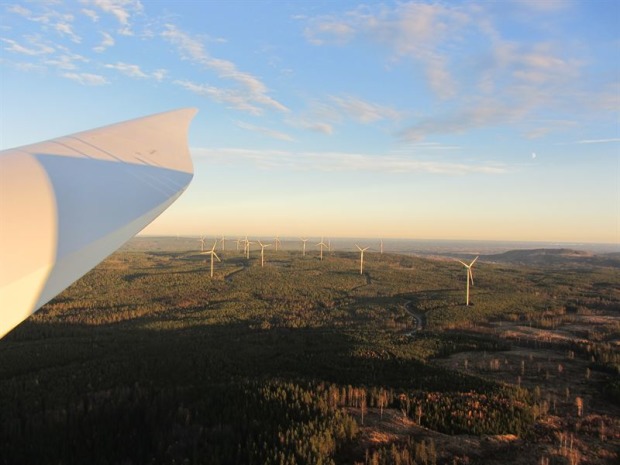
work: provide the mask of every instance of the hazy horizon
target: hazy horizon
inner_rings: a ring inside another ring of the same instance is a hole
[[[620,253],[620,244],[610,243],[523,241],[440,239],[407,238],[349,237],[324,236],[325,241],[329,240],[333,250],[338,251],[356,251],[355,244],[371,247],[370,252],[380,252],[380,243],[382,239],[385,253],[420,253],[424,254],[441,253],[478,253],[487,254],[500,253],[511,250],[546,248],[552,249],[566,248],[596,253]],[[322,236],[295,236],[279,235],[284,250],[294,250],[301,246],[301,238],[308,238],[307,249],[310,252],[318,251],[316,244]],[[148,234],[139,233],[135,238],[142,239],[176,239],[183,240],[185,244],[195,244],[199,248],[199,240],[203,235],[188,234],[179,236]],[[224,234],[227,250],[235,250],[235,239],[245,238],[245,234],[241,235],[228,235]],[[248,235],[249,240],[260,240],[274,245],[275,235]],[[206,245],[212,246],[214,240],[221,240],[222,235],[205,235]],[[273,248],[268,251],[273,252]]]

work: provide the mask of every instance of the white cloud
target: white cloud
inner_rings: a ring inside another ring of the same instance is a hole
[[[306,39],[311,43],[317,45],[323,45],[324,43],[333,42],[343,44],[351,40],[355,34],[355,29],[351,26],[345,23],[325,18],[322,18],[314,22],[311,27],[307,27],[304,32]]]
[[[130,21],[131,15],[142,13],[143,11],[143,6],[139,0],[84,0],[84,2],[98,8],[104,12],[114,16],[122,27],[117,31],[121,34],[126,35],[132,35]]]
[[[40,43],[35,38],[31,38],[28,46],[22,45],[11,39],[1,38],[1,40],[9,46],[4,49],[11,52],[32,56],[43,55],[54,53],[55,49],[48,45]]]
[[[151,75],[156,81],[160,82],[164,79],[168,72],[166,69],[158,69],[151,73]]]
[[[105,67],[110,69],[114,69],[127,76],[135,78],[148,78],[147,74],[143,72],[139,66],[134,64],[129,64],[121,62],[117,62],[116,64],[106,64]]]
[[[239,86],[234,89],[219,89],[216,93],[213,86],[206,86],[197,93],[214,98],[218,101],[226,101],[233,104],[234,108],[245,110],[255,114],[262,112],[264,107],[278,110],[284,112],[289,111],[285,106],[268,95],[268,90],[264,83],[251,74],[238,70],[235,64],[230,61],[211,57],[206,50],[202,42],[169,24],[161,35],[177,47],[182,58],[202,65],[206,68],[215,72],[219,78],[232,81]],[[196,88],[195,84],[189,87]]]
[[[346,114],[350,118],[363,124],[371,123],[383,120],[399,120],[404,114],[390,107],[369,102],[353,96],[346,96],[342,97],[332,96],[331,100],[336,106],[340,110]]]
[[[115,40],[114,39],[110,34],[106,32],[102,32],[103,38],[101,43],[97,46],[93,48],[93,50],[99,53],[103,52],[104,51],[115,44]]]
[[[86,16],[90,18],[93,22],[97,22],[99,21],[99,17],[95,11],[90,9],[82,9],[81,12]]]
[[[544,118],[558,112],[583,108],[588,110],[613,111],[618,101],[617,91],[606,89],[586,90],[587,82],[584,78],[585,61],[576,57],[581,50],[569,47],[560,42],[540,42],[535,39],[516,42],[506,39],[495,25],[496,20],[492,12],[497,5],[452,3],[431,4],[414,2],[404,2],[393,6],[373,5],[355,8],[339,16],[311,18],[307,21],[306,38],[312,43],[324,46],[356,41],[370,41],[385,47],[391,54],[391,60],[408,60],[420,66],[428,86],[442,102],[435,108],[442,108],[441,113],[425,115],[400,133],[405,139],[420,140],[429,134],[462,132],[471,129],[510,123],[528,126],[528,120]],[[534,1],[522,1],[521,9],[533,9],[555,11],[570,7],[571,1]],[[322,116],[311,120],[326,120],[333,124],[348,114],[343,105],[330,111],[310,112]],[[534,137],[566,128],[558,125],[549,125],[544,128],[527,130],[528,136]],[[358,122],[364,122],[362,115],[373,115],[362,111]],[[334,110],[339,111],[339,116],[333,117]],[[475,48],[468,47],[473,41]],[[389,114],[385,119],[394,119]]]
[[[247,112],[254,115],[258,115],[262,114],[262,109],[249,101],[245,95],[234,89],[224,89],[206,84],[199,84],[185,80],[177,80],[172,83],[180,86],[189,91],[201,96],[209,98],[217,102],[226,104],[231,108]]]
[[[335,125],[351,121],[363,124],[377,123],[383,121],[397,121],[404,117],[404,113],[391,107],[367,101],[355,96],[346,95],[342,96],[330,96],[321,101],[317,100],[311,101],[308,111],[304,114],[288,118],[286,122],[292,126],[306,129],[328,135],[333,134]]]
[[[89,61],[88,59],[83,56],[69,52],[67,49],[64,49],[64,53],[54,57],[51,57],[43,62],[45,65],[54,67],[59,69],[66,70],[73,70],[77,69],[77,65],[74,63],[78,62],[85,63]]]
[[[165,76],[167,71],[163,69],[159,69],[151,73],[148,73],[142,70],[140,66],[135,64],[130,64],[122,62],[118,62],[114,64],[104,64],[105,68],[113,69],[128,77],[139,79],[153,79],[159,81],[163,80]]]
[[[499,125],[520,120],[528,112],[527,107],[516,105],[509,105],[495,99],[480,99],[457,110],[444,115],[422,118],[415,124],[401,131],[400,135],[403,139],[413,141],[422,141],[427,135],[453,133],[461,133],[468,130],[493,125]]]
[[[536,12],[545,13],[553,13],[570,8],[574,4],[574,0],[513,0],[514,3],[529,10]]]
[[[108,84],[109,82],[105,77],[100,75],[87,73],[65,73],[61,75],[68,79],[78,82],[79,84],[91,86],[98,86]]]
[[[321,121],[314,120],[305,118],[290,119],[287,120],[287,123],[293,126],[324,134],[329,135],[333,134],[334,128],[332,124]]]
[[[590,144],[607,143],[620,142],[620,138],[609,138],[607,139],[598,139],[582,140],[575,142],[578,144]]]
[[[206,158],[216,160],[220,163],[229,163],[250,161],[262,169],[284,169],[298,171],[351,172],[394,173],[417,173],[415,172],[455,175],[462,175],[477,173],[495,175],[507,172],[507,168],[502,165],[494,164],[480,165],[435,161],[424,161],[415,159],[411,157],[392,155],[384,156],[374,156],[366,154],[339,152],[293,152],[273,150],[260,150],[225,148],[218,149],[200,148],[191,148],[192,154],[198,158]]]
[[[386,46],[391,50],[396,58],[409,58],[421,64],[424,68],[428,83],[440,98],[450,98],[458,92],[456,82],[449,71],[449,62],[445,55],[444,48],[459,37],[460,30],[471,20],[464,9],[457,6],[444,6],[440,4],[404,3],[393,8],[381,7],[371,11],[367,8],[360,8],[348,12],[340,18],[316,18],[310,21],[305,33],[306,38],[313,44],[320,45],[333,43],[342,44],[350,41],[356,37],[368,38]]]
[[[76,34],[74,32],[71,25],[67,23],[56,23],[54,27],[54,29],[62,35],[65,35],[69,37],[72,41],[76,43],[80,43],[81,42],[81,38]]]
[[[259,133],[275,139],[286,141],[294,141],[294,138],[288,134],[278,131],[263,127],[257,126],[245,122],[239,121],[234,122],[239,128],[250,131]]]

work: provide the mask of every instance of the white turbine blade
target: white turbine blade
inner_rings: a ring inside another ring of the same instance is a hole
[[[478,256],[470,263],[469,267],[473,266],[474,263],[478,260],[479,256]]]
[[[359,245],[355,244],[355,245],[359,251],[362,251],[362,249]]]
[[[470,265],[468,265],[462,261],[460,260],[456,260],[460,263],[464,266],[464,267],[469,268]]]
[[[13,149],[0,151],[0,338],[113,252],[162,213],[183,193],[193,176],[193,168],[187,145],[187,134],[190,121],[196,113],[196,109],[183,109],[145,117]]]
[[[212,253],[215,258],[220,262],[221,262],[220,258],[219,257],[215,251],[212,252]]]

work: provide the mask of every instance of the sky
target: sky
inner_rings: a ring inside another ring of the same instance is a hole
[[[195,168],[194,180],[181,198],[142,232],[157,235],[364,237],[427,239],[620,243],[620,3],[614,0],[386,1],[265,1],[101,0],[0,2],[0,151],[171,109],[194,107],[200,110],[191,125],[188,141]]]

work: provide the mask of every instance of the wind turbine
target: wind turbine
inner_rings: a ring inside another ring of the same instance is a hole
[[[198,240],[201,244],[201,252],[205,252],[204,251],[205,240],[206,236],[200,236],[202,237]]]
[[[222,251],[225,251],[225,237],[223,234],[220,241],[222,246]]]
[[[243,242],[243,239],[239,238],[235,240],[236,244],[236,251],[238,252],[240,247],[240,243]]]
[[[364,256],[364,252],[370,248],[368,247],[362,248],[357,245],[356,243],[356,246],[360,252],[360,274],[363,274],[363,268]]]
[[[302,256],[305,256],[306,252],[306,242],[310,239],[304,238],[299,239],[302,241],[303,245],[303,249]]]
[[[271,244],[263,244],[259,239],[258,242],[259,246],[260,244],[261,250],[261,267],[265,266],[264,265],[264,249],[267,247],[271,246]]]
[[[276,235],[275,240],[275,249],[276,253],[278,250],[278,246],[281,245],[281,242],[279,238],[279,235]]]
[[[383,245],[383,241],[384,240],[380,239],[380,252],[382,255],[384,250]]]
[[[478,256],[468,265],[460,260],[456,260],[459,261],[466,269],[466,306],[469,306],[469,297],[470,279],[473,287],[473,274],[471,269],[472,267],[479,257]]]
[[[218,259],[217,260],[221,262],[221,261],[218,255],[216,254],[215,249],[216,246],[218,241],[216,239],[210,251],[204,252],[201,253],[204,254],[209,255],[211,256],[210,263],[210,274],[211,278],[213,277],[214,269],[214,257]]]
[[[247,235],[245,240],[246,248],[245,246],[246,255],[246,259],[249,259],[250,257],[250,245],[255,243],[248,240]]]
[[[321,242],[317,244],[316,245],[320,247],[320,259],[322,262],[323,258],[323,249],[324,247],[327,248],[327,246],[324,242],[323,238],[321,238]]]

